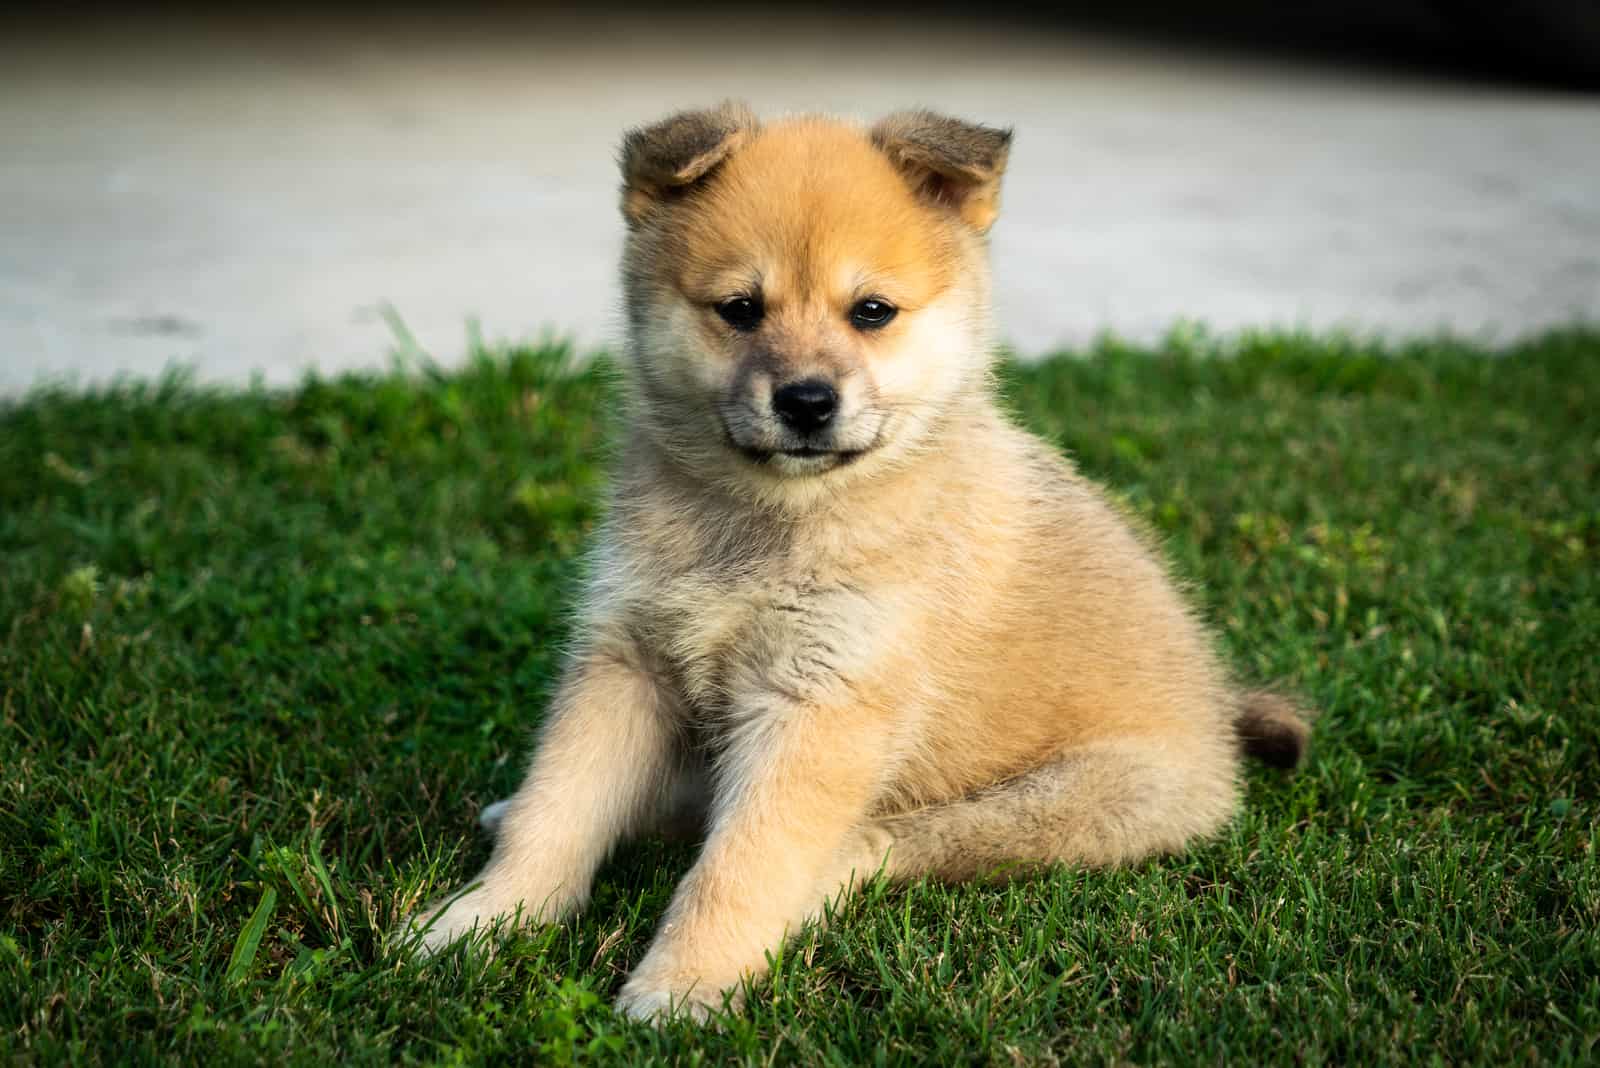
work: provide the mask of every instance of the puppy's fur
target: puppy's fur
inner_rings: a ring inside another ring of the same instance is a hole
[[[583,906],[597,868],[618,840],[674,822],[702,820],[705,846],[617,1001],[632,1016],[716,1008],[822,905],[871,875],[960,879],[1060,862],[1096,866],[1126,863],[1216,831],[1234,811],[1242,750],[1290,767],[1299,761],[1309,731],[1288,701],[1237,691],[1155,555],[1063,456],[1009,423],[993,399],[987,246],[1011,135],[924,112],[895,115],[868,129],[817,117],[762,123],[732,103],[628,133],[622,152],[630,405],[606,523],[593,557],[576,645],[523,786],[485,821],[499,826],[495,852],[473,888],[419,920],[428,950],[501,920],[554,921]],[[798,431],[777,412],[777,392],[796,382],[826,384],[836,401],[825,425]],[[886,324],[860,323],[863,300],[898,309]],[[739,298],[762,314],[733,325],[722,314]]]

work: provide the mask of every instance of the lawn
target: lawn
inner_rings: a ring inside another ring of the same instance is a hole
[[[556,350],[484,353],[462,369],[311,380],[288,392],[201,389],[177,379],[97,390],[46,389],[0,408],[0,1058],[8,1063],[287,1062],[307,1064],[664,1059],[689,1063],[1506,1062],[1594,1063],[1600,1041],[1600,332],[1560,331],[1501,352],[1449,341],[1386,349],[1333,337],[1176,335],[1157,352],[1116,346],[1003,371],[1004,387],[1021,419],[1070,452],[1158,534],[1243,677],[1286,682],[1324,710],[1307,767],[1295,777],[1251,769],[1244,812],[1225,834],[1185,855],[1108,873],[1064,869],[1001,887],[879,886],[792,947],[743,1015],[716,1032],[626,1024],[607,1007],[691,854],[647,840],[610,863],[582,920],[521,935],[491,959],[457,952],[421,967],[391,943],[394,920],[469,875],[488,853],[476,809],[511,790],[553,677],[574,579],[599,505],[614,389],[605,370]]]

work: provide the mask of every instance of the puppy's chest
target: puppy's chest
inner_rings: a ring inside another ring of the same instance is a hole
[[[629,607],[630,628],[656,660],[666,667],[691,716],[711,719],[773,694],[800,700],[825,700],[866,671],[872,659],[873,636],[882,615],[882,605],[854,584],[837,577],[812,572],[697,569],[657,578]]]

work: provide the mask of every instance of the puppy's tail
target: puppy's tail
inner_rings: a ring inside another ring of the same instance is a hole
[[[1274,767],[1290,769],[1298,767],[1304,758],[1310,742],[1311,716],[1300,706],[1283,696],[1265,691],[1250,691],[1239,695],[1234,724],[1241,749],[1244,753]]]

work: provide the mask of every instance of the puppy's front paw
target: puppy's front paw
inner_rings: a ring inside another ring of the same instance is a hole
[[[415,940],[410,948],[416,956],[425,958],[433,956],[459,939],[476,931],[493,931],[497,916],[480,888],[440,905],[433,906],[410,918],[403,925],[403,936]]]
[[[726,1006],[731,1010],[737,1007],[739,999],[736,987],[725,1000],[725,992],[712,983],[682,978],[677,982],[660,982],[636,976],[624,983],[615,1003],[616,1011],[632,1019],[661,1024],[674,1017],[686,1018],[698,1023],[705,1023]]]
[[[542,919],[538,910],[530,910],[521,897],[499,893],[489,886],[481,886],[444,903],[425,910],[406,924],[406,934],[417,939],[412,950],[419,957],[431,957],[465,936],[483,933],[493,940],[519,927],[535,925]]]

